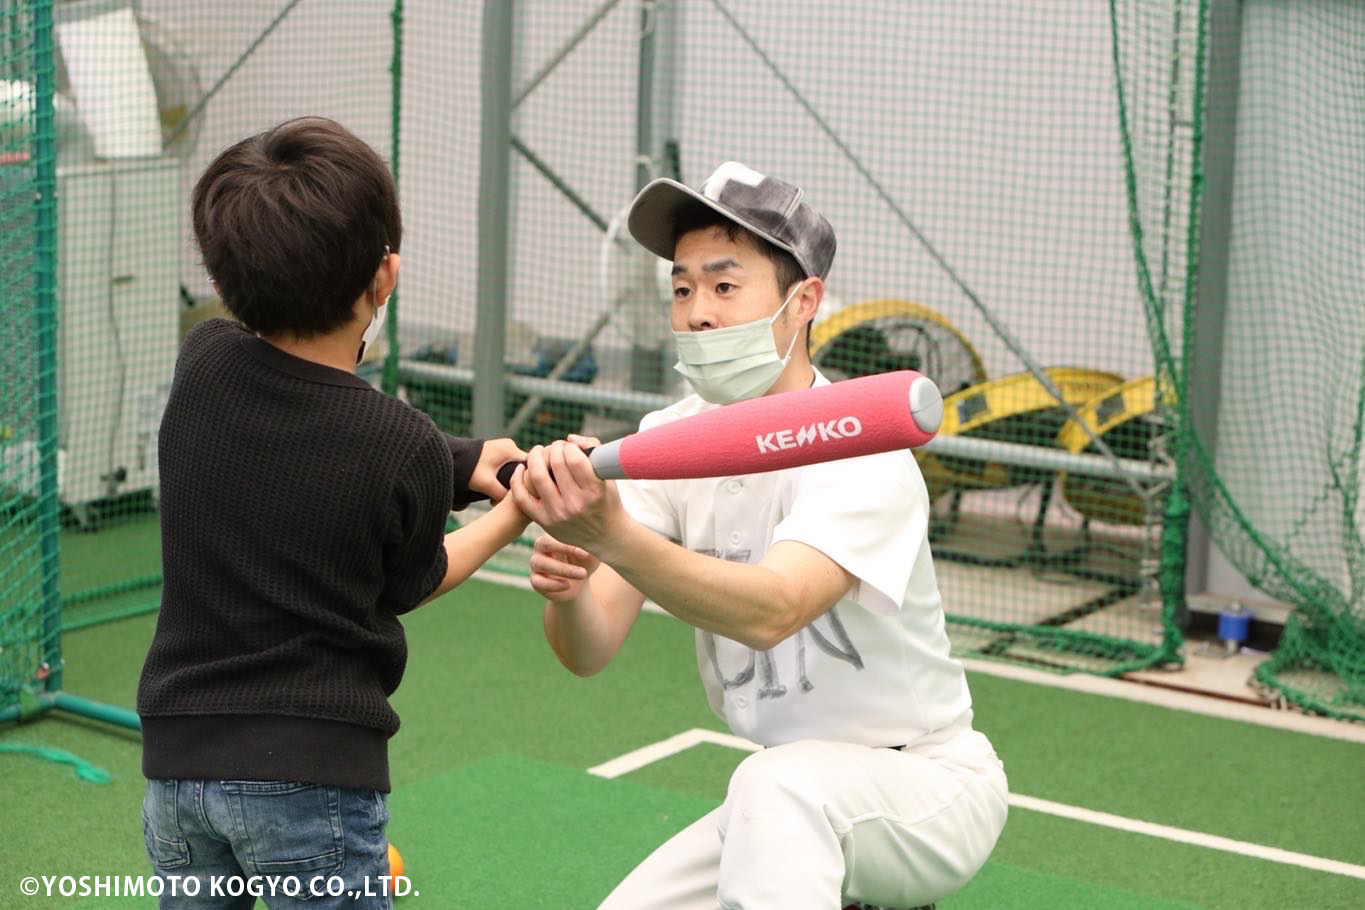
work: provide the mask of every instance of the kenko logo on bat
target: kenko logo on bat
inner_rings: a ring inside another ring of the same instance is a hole
[[[758,453],[762,454],[781,451],[839,439],[851,438],[860,435],[862,431],[862,424],[856,416],[846,416],[823,422],[818,422],[792,429],[783,429],[755,437]]]

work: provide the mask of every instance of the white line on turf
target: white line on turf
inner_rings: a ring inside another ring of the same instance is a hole
[[[1004,663],[960,657],[960,662],[970,671],[1008,679],[1080,692],[1117,698],[1209,716],[1365,744],[1365,725],[1253,705],[1162,688],[1141,683],[1079,673],[1064,675],[1046,672]]]
[[[1365,866],[1358,865],[1296,852],[1096,811],[1017,794],[1011,794],[1009,800],[1011,806],[1079,821],[1211,849],[1365,880]]]
[[[1097,811],[1022,795],[1010,793],[1009,804],[1013,807],[1214,850],[1365,880],[1365,867],[1344,862]],[[760,746],[743,738],[706,729],[694,728],[629,752],[589,769],[588,773],[605,778],[615,778],[684,751],[698,744],[707,743],[750,752],[759,751]]]
[[[694,728],[668,738],[629,752],[589,769],[588,773],[605,778],[615,778],[676,754],[701,743],[709,743],[743,751],[758,752],[761,747],[741,737],[701,728]]]

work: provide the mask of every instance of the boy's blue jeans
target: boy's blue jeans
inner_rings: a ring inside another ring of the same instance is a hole
[[[385,794],[375,790],[348,789],[297,782],[190,780],[149,780],[143,807],[143,825],[148,852],[156,874],[162,878],[161,910],[212,908],[248,910],[259,897],[270,910],[315,910],[342,906],[364,910],[390,910],[392,886],[388,879],[386,824],[389,819]]]

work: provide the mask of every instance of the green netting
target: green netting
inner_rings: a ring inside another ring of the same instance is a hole
[[[406,4],[401,152],[403,202],[412,233],[405,258],[399,382],[404,394],[453,432],[470,431],[489,376],[475,367],[483,344],[495,345],[507,380],[491,431],[511,432],[526,446],[581,431],[611,439],[633,429],[641,413],[687,393],[672,367],[667,281],[619,222],[641,181],[664,174],[695,184],[729,158],[799,183],[835,226],[841,246],[811,345],[815,360],[834,379],[912,367],[933,377],[949,397],[952,435],[1000,445],[986,458],[946,450],[921,460],[935,500],[934,548],[958,651],[1058,669],[1112,673],[1176,659],[1179,637],[1171,618],[1180,587],[1180,567],[1164,604],[1158,570],[1168,472],[1169,415],[1160,400],[1129,238],[1110,8],[1103,4],[861,4],[854,15],[836,5],[756,0],[654,4],[586,1],[516,3],[510,78],[511,181],[505,195],[506,310],[488,306],[479,254],[479,194],[481,106],[473,60],[451,60],[447,49],[475,18],[435,18],[426,4]],[[1141,92],[1165,105],[1177,77],[1189,104],[1195,39],[1191,15],[1182,39],[1145,53]],[[1189,187],[1173,184],[1174,229],[1188,218]],[[1100,476],[1058,471],[1057,464],[1098,465]],[[486,329],[506,316],[505,340]],[[1183,233],[1171,267],[1184,262]]]
[[[1362,407],[1365,401],[1365,313],[1358,268],[1365,243],[1365,184],[1357,161],[1365,129],[1365,10],[1356,4],[1201,3],[1181,13],[1202,23],[1195,103],[1209,105],[1163,129],[1159,99],[1130,98],[1123,124],[1135,254],[1160,372],[1171,377],[1179,402],[1174,452],[1181,471],[1180,494],[1187,492],[1219,550],[1259,590],[1294,607],[1276,652],[1256,670],[1256,679],[1290,704],[1339,717],[1365,719],[1365,587],[1360,508]],[[1146,65],[1133,46],[1159,38],[1159,21],[1116,14],[1116,53],[1123,87],[1140,84]],[[1171,219],[1170,189],[1219,182],[1206,201],[1203,222],[1226,235],[1197,237],[1198,220]],[[1185,147],[1206,137],[1176,124],[1209,125],[1209,148],[1187,156]],[[1169,250],[1202,251],[1211,262],[1170,260]],[[1201,172],[1179,175],[1180,161],[1199,162]],[[1224,50],[1205,66],[1209,47]]]
[[[53,113],[52,109],[50,4],[24,4],[0,3],[0,470],[0,719],[33,710],[35,694],[60,684],[55,513],[57,474],[53,282]]]
[[[64,619],[70,628],[155,607],[160,581],[156,435],[180,342],[194,323],[223,313],[193,247],[188,221],[190,191],[200,171],[226,145],[297,115],[335,116],[387,156],[393,152],[394,4],[388,0],[331,5],[299,0],[258,0],[215,7],[158,0],[80,0],[56,5],[53,48],[58,112],[57,157],[62,479],[60,489]],[[364,372],[379,381],[381,356],[367,361]]]
[[[1365,512],[1360,508],[1362,409],[1365,405],[1365,310],[1360,281],[1365,242],[1365,178],[1359,165],[1365,122],[1365,7],[1349,3],[1286,4],[1251,2],[1241,4],[1236,63],[1210,66],[1207,98],[1236,101],[1234,148],[1229,154],[1205,156],[1207,172],[1229,167],[1233,176],[1226,242],[1226,300],[1224,304],[1191,287],[1163,299],[1160,291],[1147,297],[1154,319],[1167,304],[1171,334],[1184,340],[1160,361],[1182,384],[1182,466],[1195,506],[1223,555],[1261,591],[1294,607],[1275,655],[1257,670],[1256,678],[1291,704],[1341,717],[1365,720]],[[1138,184],[1158,183],[1155,160],[1137,153],[1131,165]],[[1215,405],[1200,407],[1201,383],[1218,389]],[[1132,199],[1139,221],[1154,220],[1138,195]]]
[[[0,246],[5,255],[0,298],[0,717],[78,702],[36,697],[60,687],[59,631],[156,609],[161,588],[156,433],[180,342],[196,321],[223,313],[191,242],[188,225],[189,194],[195,179],[214,155],[230,143],[294,116],[318,114],[337,118],[387,155],[394,151],[396,11],[391,0],[336,5],[298,0],[256,0],[215,7],[162,0],[3,0],[3,43],[0,52]],[[383,359],[377,356],[362,367],[378,383]],[[118,723],[136,723],[130,714],[114,712]]]
[[[519,3],[257,0],[224,5],[90,0],[55,5],[7,0],[3,51],[9,99],[0,187],[5,255],[0,443],[4,448],[0,680],[27,686],[43,658],[42,603],[54,601],[56,573],[37,556],[60,520],[62,599],[73,627],[156,607],[159,577],[155,434],[178,343],[194,321],[221,312],[187,235],[188,190],[224,145],[298,114],[334,116],[392,159],[406,222],[399,317],[389,321],[389,347],[361,370],[456,433],[510,433],[527,446],[578,431],[610,438],[633,430],[641,414],[687,392],[672,368],[666,277],[624,231],[620,219],[640,184],[662,174],[694,184],[731,158],[798,183],[835,226],[841,246],[810,344],[817,365],[834,379],[909,367],[935,378],[949,401],[939,447],[918,453],[934,502],[933,545],[958,653],[1106,674],[1179,660],[1185,593],[1215,585],[1185,565],[1192,507],[1234,572],[1296,612],[1261,680],[1305,708],[1357,716],[1362,690],[1360,452],[1364,313],[1358,289],[1365,202],[1359,166],[1365,26],[1358,4],[1156,0],[824,4],[786,0],[523,0]],[[33,23],[51,14],[54,105],[45,160],[32,126],[39,97]],[[37,253],[55,254],[59,339],[42,313]],[[45,242],[32,203],[46,159],[60,202]],[[41,386],[59,405],[50,437],[42,437]],[[496,567],[524,571],[524,549],[503,554]],[[500,28],[511,50],[482,51]]]

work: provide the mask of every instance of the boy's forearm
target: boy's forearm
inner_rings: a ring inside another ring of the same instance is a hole
[[[517,540],[525,530],[528,521],[508,499],[476,520],[446,535],[444,541],[448,564],[446,573],[441,583],[427,599],[433,599],[446,593],[467,579],[498,551]]]

